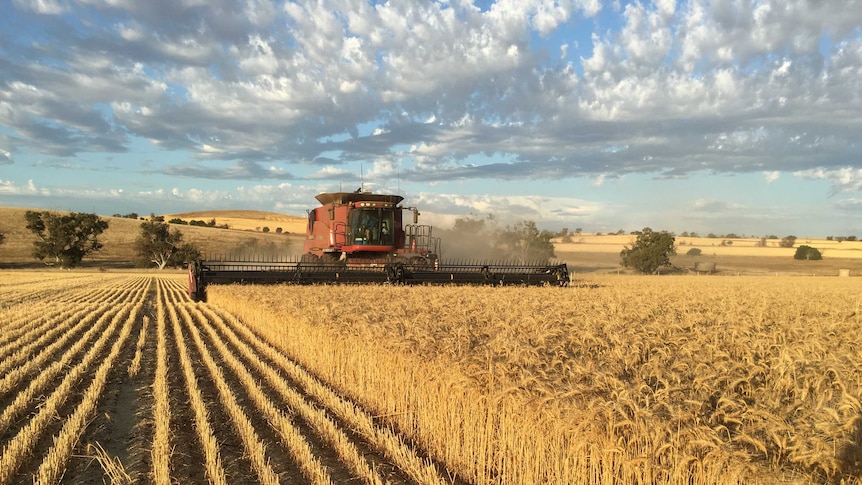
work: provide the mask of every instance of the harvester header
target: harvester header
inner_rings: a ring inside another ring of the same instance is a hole
[[[570,281],[566,264],[528,263],[468,263],[442,262],[439,257],[441,245],[440,238],[432,236],[433,226],[419,224],[419,209],[400,205],[404,199],[401,195],[378,194],[360,190],[355,192],[322,193],[315,197],[321,205],[309,210],[303,254],[297,260],[293,258],[248,261],[244,258],[226,257],[194,261],[189,264],[189,294],[196,299],[204,299],[206,285],[214,283],[351,283],[384,282],[396,284],[550,284],[564,286]],[[406,224],[402,216],[405,210],[413,214]]]

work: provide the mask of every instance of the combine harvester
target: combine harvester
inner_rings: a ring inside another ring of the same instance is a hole
[[[189,264],[189,295],[196,300],[206,300],[206,285],[233,283],[359,283],[378,282],[394,284],[477,284],[500,285],[509,284],[566,286],[570,280],[566,264],[473,263],[469,264],[441,262],[438,257],[441,240],[432,235],[432,226],[418,224],[419,209],[400,205],[404,197],[397,195],[374,194],[367,191],[320,193],[316,198],[322,204],[309,212],[303,256],[298,260],[251,261],[235,257],[199,260]],[[403,211],[412,212],[412,224],[402,224]]]

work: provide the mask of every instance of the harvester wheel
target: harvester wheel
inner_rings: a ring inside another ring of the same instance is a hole
[[[300,262],[307,263],[319,262],[319,257],[316,255],[312,253],[306,253],[301,256],[300,261]]]
[[[339,260],[338,256],[332,253],[325,253],[320,257],[320,261],[324,263],[337,263]]]
[[[424,258],[419,256],[415,256],[408,259],[408,264],[411,270],[424,270],[431,269],[431,264]]]
[[[387,278],[387,282],[391,284],[404,284],[405,278],[405,272],[404,265],[400,263],[388,263],[385,267]]]

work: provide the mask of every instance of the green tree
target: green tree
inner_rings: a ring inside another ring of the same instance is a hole
[[[99,218],[96,214],[78,213],[71,213],[67,215],[62,215],[46,211],[27,211],[25,214],[26,228],[38,236],[39,240],[34,242],[34,257],[41,260],[52,259],[62,268],[71,268],[77,266],[88,254],[100,250],[103,246],[97,237],[108,228],[108,222]]]
[[[794,255],[794,259],[799,260],[822,260],[822,256],[821,252],[817,249],[813,247],[806,245],[800,245],[797,249]]]
[[[507,258],[527,262],[541,262],[546,263],[555,256],[553,244],[550,239],[555,235],[549,231],[539,231],[535,222],[525,220],[505,229],[499,233],[497,239],[498,245],[505,250]]]
[[[646,226],[637,237],[631,247],[626,246],[620,253],[621,265],[627,268],[632,268],[646,274],[656,274],[660,268],[670,266],[670,256],[676,255],[675,238],[666,231],[656,232]]]
[[[179,229],[169,227],[168,223],[152,219],[141,224],[141,232],[135,242],[135,249],[140,259],[148,263],[154,263],[160,270],[167,266],[179,266],[188,261],[199,258],[200,252],[193,243],[183,243],[183,236]]]

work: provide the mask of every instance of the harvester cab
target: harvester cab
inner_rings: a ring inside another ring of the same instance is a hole
[[[400,262],[415,264],[423,263],[432,265],[436,262],[439,251],[439,239],[432,236],[432,226],[418,224],[418,210],[414,208],[405,208],[400,204],[404,197],[396,195],[375,194],[365,191],[318,194],[316,198],[322,205],[309,211],[304,248],[305,252],[301,259],[305,262],[349,262],[353,263]],[[413,211],[413,224],[403,225],[402,214],[404,210]]]
[[[440,261],[440,239],[432,235],[432,226],[419,224],[419,212],[417,208],[401,206],[404,197],[397,195],[375,194],[361,190],[356,192],[321,193],[316,198],[321,206],[309,210],[303,255],[298,259],[270,258],[263,260],[229,257],[203,259],[189,263],[189,295],[196,300],[205,300],[207,285],[231,283],[295,283],[302,284],[325,283],[455,284],[478,284],[499,285],[510,284],[566,286],[570,280],[566,264],[531,263],[521,262],[466,264]],[[403,224],[403,211],[412,212],[412,223]]]

